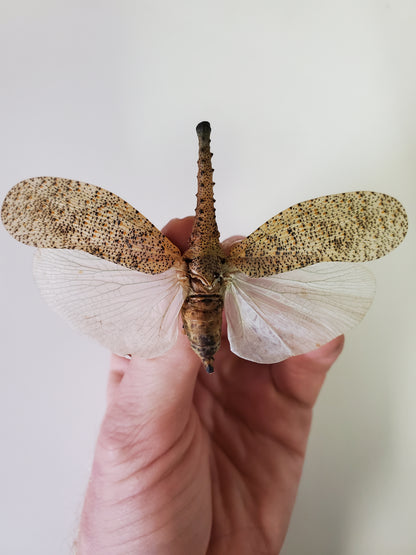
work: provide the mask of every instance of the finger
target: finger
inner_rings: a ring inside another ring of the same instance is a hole
[[[136,394],[140,399],[142,406],[158,406],[166,408],[170,403],[180,403],[185,399],[191,401],[196,377],[201,367],[201,362],[195,353],[191,350],[189,342],[180,325],[177,342],[173,348],[163,355],[153,359],[144,359],[133,356],[130,369],[125,375],[123,383],[130,392]]]
[[[163,441],[179,437],[185,428],[193,408],[193,397],[196,378],[202,367],[199,359],[191,349],[185,335],[180,331],[177,343],[168,353],[153,359],[143,359],[133,355],[131,360],[124,372],[115,370],[110,377],[109,390],[109,403],[101,431],[104,445],[109,441],[112,447],[123,448],[129,445],[132,437],[145,442],[151,442],[152,448],[146,451],[150,454],[165,449]]]
[[[117,355],[113,353],[112,355],[111,353],[110,366],[110,370],[115,372],[118,373],[124,373],[127,369],[130,364],[131,357],[129,356],[124,357],[122,356]]]
[[[232,246],[236,243],[240,241],[245,238],[244,236],[236,235],[230,237],[226,239],[221,243],[222,247],[224,250],[225,254],[229,255],[228,254]]]
[[[172,241],[175,245],[179,247],[182,253],[188,248],[189,239],[192,229],[194,218],[193,216],[189,216],[181,219],[177,218],[171,220],[166,224],[162,230],[162,233]]]
[[[274,365],[274,378],[276,386],[280,391],[306,405],[313,406],[318,396],[328,371],[341,353],[344,345],[344,336],[340,336],[319,348],[308,353],[290,358],[278,364]]]
[[[130,364],[130,359],[125,357],[118,356],[112,353],[110,363],[110,371],[108,379],[107,388],[107,404],[111,403],[116,395],[120,383],[127,369]]]
[[[341,353],[344,345],[345,339],[343,335],[342,335],[324,345],[319,348],[312,351],[304,355],[312,364],[313,360],[317,365],[318,371],[322,371],[327,372],[336,360]]]

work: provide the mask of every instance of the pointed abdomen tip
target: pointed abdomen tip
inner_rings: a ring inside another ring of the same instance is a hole
[[[210,374],[214,373],[214,368],[212,363],[210,362],[206,363],[204,363],[206,372]]]

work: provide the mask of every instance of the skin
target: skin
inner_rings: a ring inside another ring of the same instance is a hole
[[[328,370],[340,354],[343,346],[343,335],[314,351],[276,364],[262,365],[240,359],[230,351],[224,326],[221,347],[215,358],[215,374],[206,374],[183,333],[179,333],[178,344],[163,356],[150,360],[112,356],[107,407],[97,442],[93,466],[80,523],[76,552],[81,555],[183,554],[277,554],[281,549],[288,527],[301,475],[314,405]],[[192,218],[171,221],[163,231],[183,252],[186,248],[192,224]]]

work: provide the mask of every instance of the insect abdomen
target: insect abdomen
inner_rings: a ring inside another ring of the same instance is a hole
[[[182,312],[183,326],[192,348],[199,356],[208,372],[213,372],[213,359],[220,346],[223,303],[223,297],[220,295],[192,295],[187,298],[182,307]]]

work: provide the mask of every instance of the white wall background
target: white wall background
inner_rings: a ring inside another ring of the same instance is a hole
[[[406,555],[416,553],[416,417],[415,302],[416,70],[416,5],[413,0],[290,1],[184,0],[93,1],[3,0],[0,5],[0,196],[21,179],[38,175],[55,175],[79,179],[108,188],[133,204],[158,227],[174,217],[193,213],[196,177],[196,123],[207,118],[212,124],[218,222],[223,238],[236,233],[246,234],[288,205],[320,195],[359,189],[371,189],[396,195],[408,209],[411,227],[406,242],[386,258],[370,264],[379,282],[376,300],[362,325],[348,334],[344,353],[330,374],[317,406],[305,469],[283,555]],[[56,555],[70,553],[104,404],[108,352],[69,329],[41,300],[31,277],[32,249],[16,243],[1,229],[1,293],[0,481],[0,552],[6,554]]]

